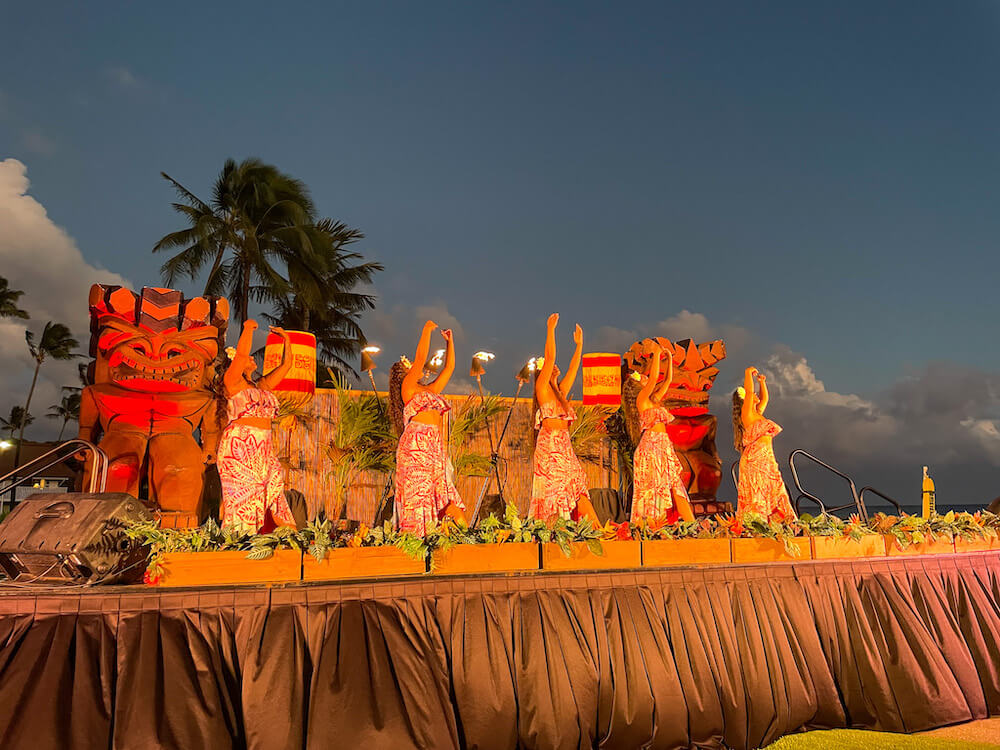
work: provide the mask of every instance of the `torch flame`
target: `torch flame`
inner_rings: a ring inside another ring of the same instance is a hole
[[[370,354],[377,354],[381,351],[380,347],[371,345],[363,348],[361,351]]]
[[[437,368],[442,366],[444,361],[445,351],[444,349],[440,349],[435,352],[433,357],[430,361],[430,365]]]
[[[489,362],[495,358],[495,354],[490,352],[484,351],[477,351],[473,356],[474,359],[477,359],[483,362]]]

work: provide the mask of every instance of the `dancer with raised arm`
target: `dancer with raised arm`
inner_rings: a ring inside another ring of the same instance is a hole
[[[748,512],[759,514],[765,518],[783,521],[796,519],[796,515],[792,506],[773,451],[773,438],[781,432],[781,426],[763,416],[769,402],[766,377],[752,366],[745,370],[744,386],[733,394],[734,445],[740,456],[738,486],[738,503],[737,518]],[[755,391],[755,380],[759,387],[759,397]]]
[[[663,349],[657,341],[649,341],[646,345],[646,352],[650,357],[645,383],[636,398],[636,403],[642,435],[634,454],[634,482],[631,522],[642,520],[653,524],[676,523],[679,518],[693,522],[694,516],[682,477],[682,468],[665,427],[674,419],[661,403],[670,385],[673,375],[673,362],[668,353],[666,377],[658,388]]]
[[[538,432],[533,459],[532,495],[529,507],[529,517],[546,521],[556,518],[588,517],[597,525],[598,519],[589,498],[586,473],[572,446],[570,435],[570,425],[577,417],[567,399],[578,372],[582,356],[583,331],[577,324],[574,334],[575,351],[566,374],[560,381],[556,362],[555,330],[559,317],[558,313],[552,313],[547,322],[547,331],[543,361],[536,370],[534,394],[536,405],[535,428]]]
[[[394,364],[390,379],[390,414],[397,429],[403,428],[397,449],[395,511],[397,529],[424,537],[431,524],[447,517],[464,522],[464,503],[449,477],[446,447],[443,435],[443,415],[451,408],[441,394],[453,372],[455,364],[453,337],[450,328],[441,332],[447,342],[445,360],[437,377],[426,386],[420,382],[430,349],[430,338],[437,325],[429,319],[424,326],[412,365]]]
[[[281,363],[273,370],[253,380],[257,366],[251,354],[253,335],[259,324],[249,319],[244,324],[239,340],[223,379],[229,421],[221,436],[217,461],[222,487],[222,526],[252,533],[269,530],[272,525],[296,526],[284,492],[283,472],[274,450],[272,439],[272,420],[278,416],[279,404],[274,389],[287,375],[293,364],[289,335],[284,329],[275,327],[269,329],[281,337],[284,345]]]

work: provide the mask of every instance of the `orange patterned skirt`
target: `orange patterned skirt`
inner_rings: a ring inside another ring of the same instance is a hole
[[[762,440],[757,440],[744,448],[741,458],[738,482],[738,504],[737,517],[742,518],[745,513],[750,512],[760,515],[767,519],[774,517],[778,520],[790,520],[796,518],[790,499],[770,444]]]
[[[429,525],[440,520],[449,503],[464,510],[464,503],[448,476],[447,459],[440,429],[432,425],[411,421],[406,427],[400,438],[397,450],[395,511],[397,530],[410,532],[422,537],[426,536]]]
[[[588,496],[588,485],[585,471],[573,448],[568,430],[551,429],[543,425],[538,433],[533,459],[533,470],[532,493],[528,514],[530,518],[546,521],[554,515],[569,519],[581,496]]]
[[[630,517],[633,522],[643,519],[676,521],[678,516],[673,501],[672,492],[687,493],[682,476],[682,467],[667,433],[647,429],[643,434],[634,454],[634,485],[632,507]]]

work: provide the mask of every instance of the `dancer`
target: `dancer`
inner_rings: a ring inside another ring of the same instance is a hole
[[[636,398],[642,435],[634,454],[634,482],[631,522],[642,520],[658,525],[665,523],[676,523],[679,517],[692,522],[694,517],[682,476],[682,468],[665,427],[673,418],[665,407],[660,405],[672,381],[673,371],[673,360],[668,354],[666,375],[661,386],[657,387],[661,366],[662,347],[657,341],[648,341],[645,350],[651,357],[646,381]]]
[[[597,524],[597,517],[589,498],[586,473],[571,444],[570,425],[576,418],[575,412],[568,402],[567,397],[576,377],[582,357],[582,330],[578,324],[574,333],[575,351],[566,375],[560,380],[556,364],[555,329],[560,315],[554,312],[548,319],[544,358],[536,371],[534,392],[537,409],[534,428],[538,431],[533,460],[532,493],[528,516],[548,522],[554,518],[587,517]]]
[[[414,358],[415,366],[400,362],[393,366],[390,379],[390,413],[397,431],[402,430],[397,450],[395,512],[397,529],[425,537],[430,525],[447,517],[465,522],[464,503],[449,476],[446,446],[443,437],[443,415],[451,408],[440,394],[450,379],[455,363],[453,337],[450,328],[441,332],[447,343],[445,361],[437,377],[428,386],[420,383],[430,347],[430,337],[437,325],[429,319],[424,326]]]
[[[772,438],[781,432],[781,427],[763,416],[769,401],[765,376],[752,366],[745,370],[744,387],[735,392],[733,398],[734,447],[740,454],[738,489],[738,519],[748,512],[757,513],[767,519],[789,521],[796,518],[790,499],[773,452]],[[755,379],[759,385],[759,398],[755,392]]]
[[[280,336],[284,343],[282,361],[277,367],[254,382],[252,378],[257,366],[251,355],[253,335],[259,324],[248,319],[244,324],[238,343],[223,379],[229,421],[221,436],[217,461],[222,487],[222,519],[224,528],[254,533],[271,530],[275,525],[296,526],[284,492],[283,472],[274,451],[271,429],[272,420],[278,416],[279,404],[273,389],[287,374],[293,365],[289,334],[281,328],[271,327],[271,331]]]

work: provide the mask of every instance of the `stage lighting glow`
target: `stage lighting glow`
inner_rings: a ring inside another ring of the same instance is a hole
[[[495,359],[495,354],[490,352],[484,351],[478,351],[473,355],[474,359],[477,359],[483,362],[488,362]]]
[[[445,353],[445,349],[438,349],[435,353],[431,360],[429,362],[429,366],[436,369],[441,367],[444,361]]]
[[[0,450],[7,450],[13,447],[13,442],[6,440],[0,440]]]
[[[380,347],[371,345],[364,347],[361,351],[364,353],[373,354],[377,354],[381,351]]]

